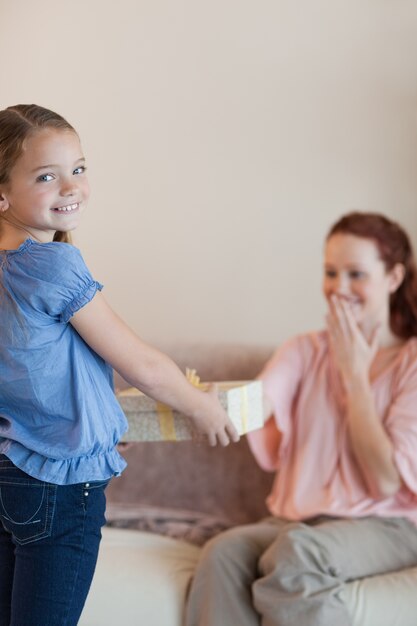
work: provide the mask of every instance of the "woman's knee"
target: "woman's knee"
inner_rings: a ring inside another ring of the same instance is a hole
[[[287,573],[292,570],[296,572],[299,571],[308,571],[326,568],[326,564],[329,560],[326,555],[326,551],[320,540],[320,536],[314,532],[314,528],[302,524],[298,524],[289,527],[277,537],[276,541],[267,549],[260,559],[259,564],[259,568],[262,575],[267,575],[273,571],[277,572],[282,571]]]
[[[262,552],[262,548],[256,540],[252,537],[250,532],[245,532],[246,527],[236,527],[220,534],[209,541],[204,547],[202,553],[200,562],[214,569],[233,570],[252,570],[257,567],[258,560]]]

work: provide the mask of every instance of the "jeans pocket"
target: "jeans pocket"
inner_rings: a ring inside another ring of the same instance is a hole
[[[21,545],[40,540],[50,536],[52,531],[52,524],[55,510],[57,486],[52,484],[39,481],[30,477],[22,478],[11,477],[5,478],[0,478],[0,518],[6,530],[10,532],[17,543]]]
[[[105,480],[97,481],[93,481],[85,483],[84,486],[87,488],[94,489],[101,488],[105,489],[108,485],[111,479],[107,479]]]

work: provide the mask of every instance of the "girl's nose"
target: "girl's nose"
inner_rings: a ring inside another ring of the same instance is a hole
[[[60,193],[63,196],[71,196],[75,194],[77,190],[77,186],[75,182],[76,181],[70,180],[72,181],[63,182],[61,186]]]

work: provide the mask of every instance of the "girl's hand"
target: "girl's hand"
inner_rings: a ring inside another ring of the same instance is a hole
[[[380,326],[376,327],[368,341],[361,330],[354,316],[350,304],[340,297],[332,296],[330,302],[330,310],[327,319],[330,343],[337,366],[347,387],[356,378],[369,378],[370,368],[378,348]]]
[[[235,427],[220,403],[218,398],[217,387],[215,384],[211,384],[206,392],[201,392],[205,401],[200,404],[202,408],[191,418],[198,430],[208,436],[209,443],[212,447],[219,443],[223,446],[227,446],[231,441],[238,442],[240,437]]]

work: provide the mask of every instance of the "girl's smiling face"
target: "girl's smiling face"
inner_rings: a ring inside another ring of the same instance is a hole
[[[0,210],[8,223],[18,225],[42,242],[51,241],[56,231],[68,232],[77,227],[81,213],[89,197],[89,188],[85,165],[85,161],[77,134],[72,131],[47,128],[35,132],[25,140],[22,153],[11,170],[9,181],[0,187]]]
[[[402,266],[395,266],[391,271],[387,271],[384,263],[380,258],[377,246],[373,240],[346,234],[333,234],[327,241],[325,249],[323,286],[323,292],[328,302],[333,295],[343,299],[348,302],[358,323],[365,329],[373,329],[377,323],[389,326],[389,307],[390,295],[397,289],[403,278]]]

